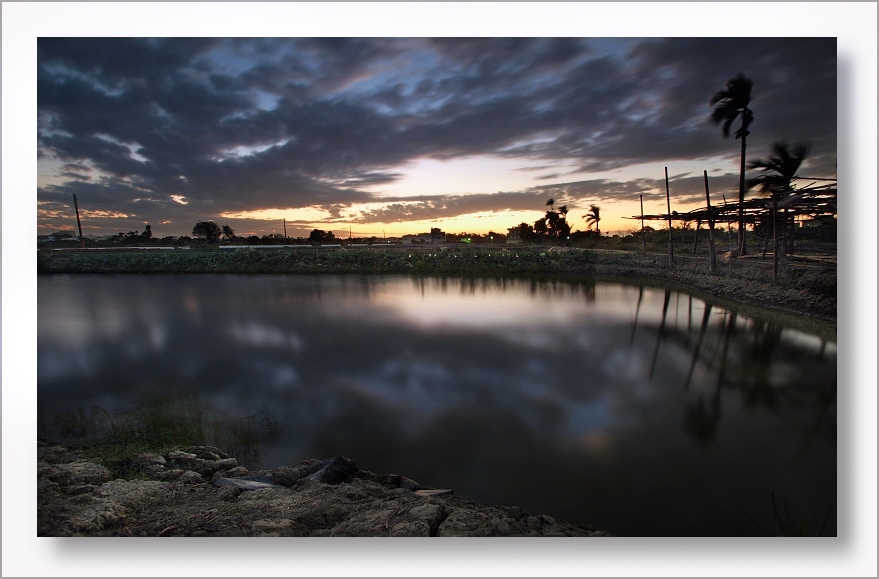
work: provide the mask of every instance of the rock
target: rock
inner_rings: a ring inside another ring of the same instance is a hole
[[[387,474],[383,476],[384,483],[385,482],[399,488],[403,488],[412,491],[416,491],[421,488],[419,484],[413,480],[407,477],[395,474]]]
[[[196,460],[198,458],[196,454],[192,453],[188,453],[180,450],[173,451],[169,451],[166,456],[167,460],[170,462],[179,462]]]
[[[218,498],[224,501],[231,502],[237,499],[243,490],[234,486],[222,486],[217,494]]]
[[[38,464],[38,477],[50,479],[63,487],[81,484],[89,484],[98,485],[113,479],[113,475],[107,468],[91,462],[81,461],[66,463],[54,464],[42,463]]]
[[[229,470],[225,472],[224,477],[241,477],[249,475],[249,470],[242,466],[238,466]]]
[[[336,485],[348,480],[360,469],[349,459],[341,456],[337,456],[321,463],[312,468],[305,474],[304,478],[315,481]]]
[[[132,466],[147,476],[155,476],[164,471],[167,466],[167,460],[160,455],[147,453],[143,453],[136,456],[132,461]]]
[[[290,487],[302,477],[302,474],[298,468],[292,467],[280,467],[272,470],[272,479],[278,484]]]
[[[509,536],[513,531],[512,527],[508,523],[504,521],[497,522],[496,529],[497,533],[503,536]]]
[[[422,521],[418,521],[414,522],[402,522],[393,526],[389,534],[393,537],[426,537],[430,536],[430,528],[428,524]]]
[[[435,535],[443,517],[443,509],[440,505],[434,504],[424,504],[411,509],[409,512],[409,516],[413,517],[427,524],[430,530],[430,535]]]
[[[487,514],[478,511],[474,512],[461,508],[456,508],[451,510],[445,520],[440,524],[437,532],[437,536],[461,536],[466,537],[487,536],[491,536],[491,528],[490,519]]]
[[[86,484],[80,485],[75,485],[68,487],[63,491],[65,495],[73,496],[88,493],[92,493],[97,487],[96,485]]]
[[[219,459],[213,463],[212,467],[215,472],[230,470],[236,468],[238,465],[237,459],[233,458],[227,458],[223,459]]]
[[[422,497],[428,498],[444,496],[452,495],[455,492],[451,489],[420,489],[413,492],[416,493],[415,494]]]
[[[196,484],[205,482],[204,477],[200,474],[196,472],[192,471],[186,471],[180,475],[179,480],[181,483],[188,484]]]
[[[166,481],[175,480],[179,478],[185,472],[184,469],[175,468],[166,470],[160,473],[157,477],[160,480]]]
[[[229,455],[219,448],[212,446],[193,446],[186,449],[188,453],[193,454],[197,457],[204,460],[212,460],[225,459],[229,458]]]
[[[546,515],[540,515],[538,519],[542,520],[546,525],[553,526],[557,523],[553,517]]]
[[[526,520],[526,525],[530,530],[535,531],[540,531],[542,527],[541,521],[536,517],[532,516],[528,516]]]
[[[287,489],[288,487],[271,482],[270,477],[253,476],[244,478],[229,478],[221,477],[213,480],[214,486],[230,486],[235,487],[243,491],[256,490],[271,488]]]

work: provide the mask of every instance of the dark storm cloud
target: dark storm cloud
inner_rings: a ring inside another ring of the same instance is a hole
[[[504,195],[448,196],[399,202],[363,216],[360,221],[450,217],[472,211],[534,208],[533,196],[549,194],[615,200],[636,198],[647,183],[559,182],[574,167],[589,173],[637,164],[738,155],[738,141],[727,139],[708,121],[710,97],[739,71],[753,78],[755,119],[748,142],[752,156],[765,155],[774,139],[811,140],[814,152],[806,167],[819,176],[836,174],[836,39],[671,39],[606,41],[602,39],[174,39],[44,38],[38,41],[38,157],[62,162],[59,177],[39,190],[42,199],[78,193],[86,201],[155,221],[206,218],[224,213],[274,208],[331,207],[333,218],[351,204],[379,200],[373,188],[401,179],[400,166],[420,158],[447,159],[479,155],[521,159],[525,171],[550,170],[535,179],[551,183]],[[685,189],[687,198],[698,198],[697,175]],[[186,206],[171,197],[185,197]]]

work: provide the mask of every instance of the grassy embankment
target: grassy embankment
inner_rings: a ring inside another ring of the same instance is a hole
[[[261,446],[277,432],[277,425],[266,410],[247,416],[234,416],[216,409],[197,395],[183,392],[175,395],[167,393],[142,397],[130,410],[110,410],[96,406],[68,411],[50,417],[40,416],[41,429],[70,448],[82,451],[88,458],[108,468],[115,476],[128,479],[140,477],[137,456],[142,453],[163,454],[171,450],[204,445],[219,447],[246,463],[259,464]]]

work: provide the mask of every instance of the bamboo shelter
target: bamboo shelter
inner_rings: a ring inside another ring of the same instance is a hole
[[[711,204],[708,192],[708,181],[706,172],[706,206],[686,212],[671,211],[669,206],[670,213],[663,214],[634,216],[629,219],[641,220],[642,224],[646,221],[667,221],[670,229],[673,223],[689,224],[695,222],[697,226],[693,249],[695,255],[699,231],[703,222],[709,224],[712,230],[715,223],[726,223],[728,229],[731,224],[736,224],[740,221],[739,209],[742,208],[742,222],[753,227],[770,223],[776,225],[780,222],[784,229],[797,220],[826,218],[837,216],[837,190],[836,179],[825,179],[794,177],[795,180],[810,181],[805,187],[772,196],[751,198],[741,203],[724,201],[718,204]],[[768,231],[762,252],[765,257],[767,249]],[[778,260],[778,253],[773,245],[774,260]],[[777,237],[773,233],[773,241]]]
[[[778,209],[786,210],[789,218],[798,217],[818,218],[824,216],[835,216],[837,212],[837,189],[835,184],[817,185],[796,190],[778,201]],[[771,196],[745,200],[742,204],[745,224],[753,225],[760,221],[771,218],[772,204]],[[709,207],[701,208],[681,213],[673,210],[671,214],[643,215],[643,221],[667,221],[688,223],[695,222],[709,222]],[[738,223],[738,202],[724,202],[710,207],[710,216],[717,223]],[[630,217],[630,219],[642,220],[642,215]]]

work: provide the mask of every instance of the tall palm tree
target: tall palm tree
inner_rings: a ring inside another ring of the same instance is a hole
[[[715,107],[710,118],[715,125],[722,123],[722,131],[725,138],[729,137],[731,126],[737,119],[741,118],[741,126],[735,133],[735,139],[741,139],[741,153],[739,199],[739,247],[740,255],[746,255],[743,208],[745,192],[746,139],[750,133],[748,129],[754,117],[753,111],[749,107],[753,84],[752,80],[739,73],[727,82],[725,88],[717,92],[710,100],[710,105]]]
[[[553,198],[550,198],[546,203],[546,205],[550,207],[550,211],[552,211],[555,202]]]
[[[600,214],[600,207],[596,205],[590,205],[588,213],[582,217],[585,219],[588,227],[595,226],[596,232],[599,236],[600,234],[599,223],[601,219]]]

